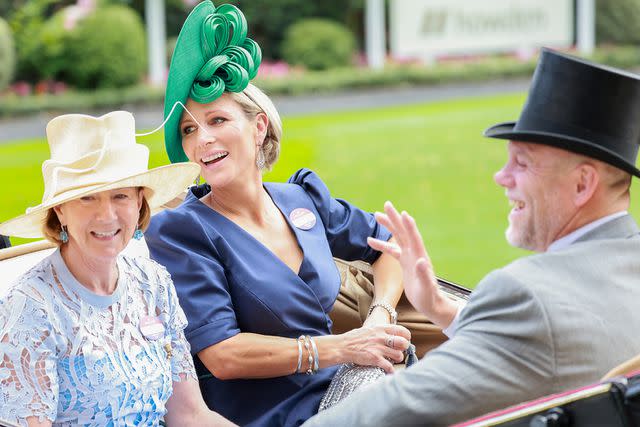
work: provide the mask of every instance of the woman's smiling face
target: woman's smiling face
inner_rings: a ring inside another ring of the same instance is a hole
[[[257,172],[256,161],[257,150],[264,137],[262,130],[266,131],[266,117],[262,114],[249,118],[238,103],[225,93],[221,97],[210,103],[202,104],[189,99],[186,106],[191,115],[185,111],[182,116],[180,123],[180,130],[182,138],[182,147],[189,160],[200,165],[202,178],[213,187],[221,188],[240,179],[247,180]]]
[[[113,261],[117,256],[127,245],[131,239],[138,225],[143,193],[138,187],[124,188],[104,191],[79,198],[62,204],[54,208],[61,224],[65,226],[68,231],[69,242],[64,244],[72,256],[107,262]]]

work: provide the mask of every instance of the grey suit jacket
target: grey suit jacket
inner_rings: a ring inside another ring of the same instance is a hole
[[[461,315],[456,335],[410,368],[389,376],[346,399],[338,405],[310,419],[304,426],[347,426],[448,425],[517,403],[598,381],[609,369],[640,352],[640,237],[637,224],[630,216],[624,216],[599,226],[564,250],[525,257],[489,274],[479,284]]]

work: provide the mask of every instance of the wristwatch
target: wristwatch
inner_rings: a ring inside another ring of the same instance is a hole
[[[384,309],[389,313],[391,321],[391,324],[396,324],[398,315],[396,310],[388,303],[384,301],[377,301],[379,302],[374,302],[370,307],[368,313],[368,317],[376,307],[380,307]]]

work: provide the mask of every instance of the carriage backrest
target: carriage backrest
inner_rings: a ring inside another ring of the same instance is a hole
[[[55,251],[56,245],[46,240],[42,240],[2,249],[0,249],[0,295],[2,290],[43,259]],[[149,257],[149,251],[144,238],[140,240],[132,240],[123,251],[123,253],[135,256],[142,256]]]

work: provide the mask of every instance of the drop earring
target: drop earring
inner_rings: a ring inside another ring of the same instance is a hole
[[[259,170],[261,170],[265,169],[266,162],[265,161],[264,150],[263,152],[262,146],[259,146],[259,147],[256,159],[256,165]]]
[[[59,234],[59,237],[63,244],[68,242],[69,240],[67,229],[65,225],[61,225],[61,230]]]
[[[139,229],[141,228],[137,227],[133,235],[133,238],[136,240],[141,240],[144,235],[144,233]]]

